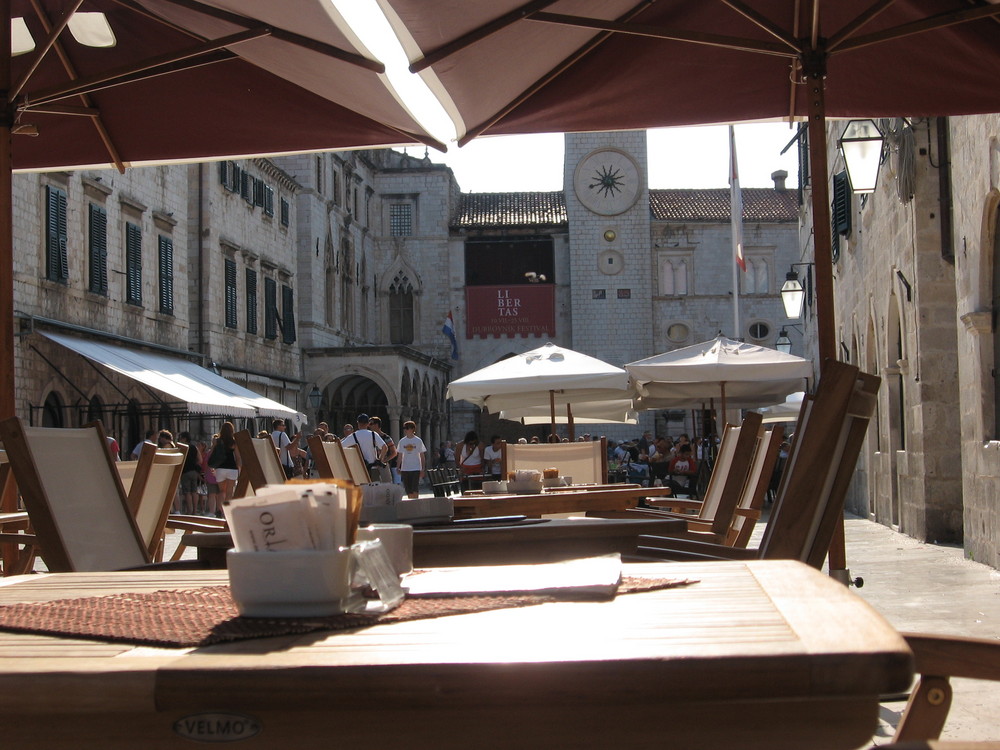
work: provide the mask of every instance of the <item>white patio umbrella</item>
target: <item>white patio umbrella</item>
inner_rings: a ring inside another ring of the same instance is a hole
[[[781,403],[771,406],[758,410],[763,414],[763,423],[793,422],[797,420],[801,409],[804,396],[804,392],[799,391],[791,394]]]
[[[715,339],[679,349],[627,364],[626,369],[635,381],[640,395],[637,404],[638,408],[673,408],[720,398],[723,412],[728,408],[756,408],[782,402],[788,394],[803,389],[804,380],[813,374],[811,361],[769,348],[730,339],[720,335]]]
[[[607,401],[584,402],[567,406],[567,415],[555,414],[555,422],[561,424],[567,423],[572,419],[573,423],[594,424],[638,424],[638,413],[634,407],[632,399],[616,399]],[[500,418],[519,421],[526,425],[551,423],[552,419],[548,405],[539,407],[522,407],[502,410],[499,414]]]
[[[494,414],[507,410],[549,406],[550,422],[554,431],[557,405],[571,414],[573,406],[588,402],[626,399],[632,396],[628,372],[588,355],[554,345],[550,342],[541,347],[505,359],[451,382],[446,393],[451,399],[468,401]],[[572,430],[572,417],[567,417]]]

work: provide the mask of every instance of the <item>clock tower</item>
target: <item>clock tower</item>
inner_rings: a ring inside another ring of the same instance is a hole
[[[648,193],[646,131],[623,131],[594,133],[572,133],[565,136],[564,186],[569,227],[570,267],[573,331],[573,348],[619,366],[654,354],[650,303],[653,286],[650,216]]]

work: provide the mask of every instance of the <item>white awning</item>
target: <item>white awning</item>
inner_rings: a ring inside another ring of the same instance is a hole
[[[101,365],[186,403],[189,413],[252,417],[259,416],[289,418],[304,421],[304,415],[276,401],[269,399],[224,378],[190,361],[168,355],[137,350],[121,346],[44,331],[38,331],[47,338]]]

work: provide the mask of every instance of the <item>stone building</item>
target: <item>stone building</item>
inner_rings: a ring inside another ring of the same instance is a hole
[[[190,430],[196,435],[213,432],[222,418],[244,417],[239,426],[258,428],[275,416],[294,415],[301,389],[299,356],[294,334],[294,287],[296,249],[293,228],[295,184],[266,160],[145,168],[120,174],[110,171],[57,172],[14,177],[15,305],[19,328],[15,349],[16,411],[31,424],[73,426],[100,418],[126,451],[150,429]],[[238,407],[203,382],[221,373],[265,398],[258,408]],[[155,386],[170,381],[208,393],[197,405]],[[114,369],[122,357],[128,360],[130,376]]]
[[[750,272],[741,278],[742,327],[731,330],[733,267],[728,190],[652,190],[648,188],[644,132],[567,135],[565,190],[542,193],[462,194],[449,168],[431,161],[384,149],[129,170],[128,174],[77,172],[19,178],[18,237],[36,251],[19,259],[17,297],[27,335],[19,339],[20,411],[38,423],[75,424],[85,420],[81,404],[100,401],[110,409],[103,417],[126,443],[149,427],[214,431],[220,414],[196,413],[133,380],[84,363],[80,355],[38,333],[46,328],[191,361],[299,413],[312,424],[322,419],[338,427],[363,412],[382,416],[390,433],[399,435],[402,421],[413,418],[428,445],[460,436],[469,428],[515,436],[528,431],[444,398],[448,381],[550,340],[619,365],[725,332],[772,345],[784,323],[777,291],[784,268],[797,257],[797,196],[778,183],[774,189],[744,189],[744,231]],[[68,194],[67,256],[73,267],[54,280],[46,268],[44,205],[50,184]],[[90,291],[86,216],[94,203],[107,207],[108,291]],[[694,425],[657,423],[669,414],[647,414],[641,425],[601,428],[611,437],[629,437],[645,428],[680,432]],[[458,338],[457,359],[441,327],[450,312]],[[272,414],[259,413],[239,425],[260,429]],[[129,229],[134,226],[138,264],[129,265]],[[602,192],[590,187],[606,173],[612,183]],[[70,403],[74,416],[52,416]],[[164,242],[173,254],[166,274]]]
[[[1000,472],[1000,408],[997,393],[998,352],[997,299],[997,213],[1000,206],[1000,115],[879,121],[887,143],[875,193],[865,196],[851,195],[836,144],[845,124],[833,122],[828,129],[834,202],[836,325],[845,358],[882,377],[877,415],[871,427],[851,505],[854,510],[924,541],[963,542],[968,556],[996,567],[1000,564],[1000,522],[996,502]]]

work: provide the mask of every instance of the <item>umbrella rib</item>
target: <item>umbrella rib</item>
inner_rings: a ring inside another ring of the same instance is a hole
[[[873,19],[883,11],[896,2],[896,0],[880,0],[847,24],[827,40],[827,48],[828,52],[832,52],[844,41]]]
[[[368,70],[382,75],[385,71],[384,64],[320,41],[277,27],[271,26],[272,37],[322,54]],[[248,30],[258,27],[260,22],[241,15],[189,0],[164,0],[164,2],[236,25]],[[161,18],[148,12],[129,0],[113,0],[119,4],[137,11],[145,12],[149,17],[164,23],[169,23]]]
[[[527,20],[578,27],[595,29],[603,31],[649,37],[665,40],[687,42],[731,49],[790,57],[798,53],[798,49],[793,40],[788,40],[787,45],[687,30],[676,30],[642,24],[627,23],[560,14],[541,12],[530,15]]]
[[[92,121],[102,142],[109,154],[111,161],[120,173],[126,172],[124,162],[103,121],[98,111]],[[64,47],[58,40],[54,39],[52,47],[58,57],[66,73],[71,79],[76,80],[79,76]],[[52,35],[52,24],[37,0],[32,0],[32,5],[35,12],[46,33]],[[35,110],[37,111],[55,112],[61,108],[63,114],[87,114],[86,111],[75,113],[70,111],[72,108],[67,105],[53,105],[46,109]],[[80,99],[83,105],[83,110],[94,110],[93,103],[90,97],[85,94],[81,94]]]
[[[427,53],[419,60],[412,63],[409,68],[411,73],[417,73],[513,24],[534,12],[554,4],[557,0],[533,0],[519,7],[448,42]]]
[[[74,4],[66,11],[60,22],[52,26],[46,23],[51,28],[46,28],[47,38],[39,47],[37,52],[18,80],[14,81],[8,94],[8,100],[14,100],[18,96],[30,77],[35,72],[50,50],[56,44],[59,36],[68,24],[71,17],[82,4],[84,0],[75,0]]]
[[[1000,15],[1000,5],[977,6],[977,7],[946,12],[917,21],[846,40],[840,46],[836,52],[844,52],[879,43],[898,39],[913,35],[943,28],[950,26]]]
[[[727,6],[782,42],[793,50],[798,53],[802,52],[802,47],[797,39],[787,34],[785,30],[739,0],[720,0]]]
[[[96,75],[78,79],[67,84],[39,91],[25,96],[25,105],[29,107],[34,104],[46,103],[67,97],[140,80],[185,68],[232,58],[236,54],[225,48],[232,45],[270,35],[270,28],[260,27],[198,45],[189,49],[165,55],[158,56]],[[219,59],[197,60],[213,54]],[[175,67],[180,63],[189,63],[179,68]]]

